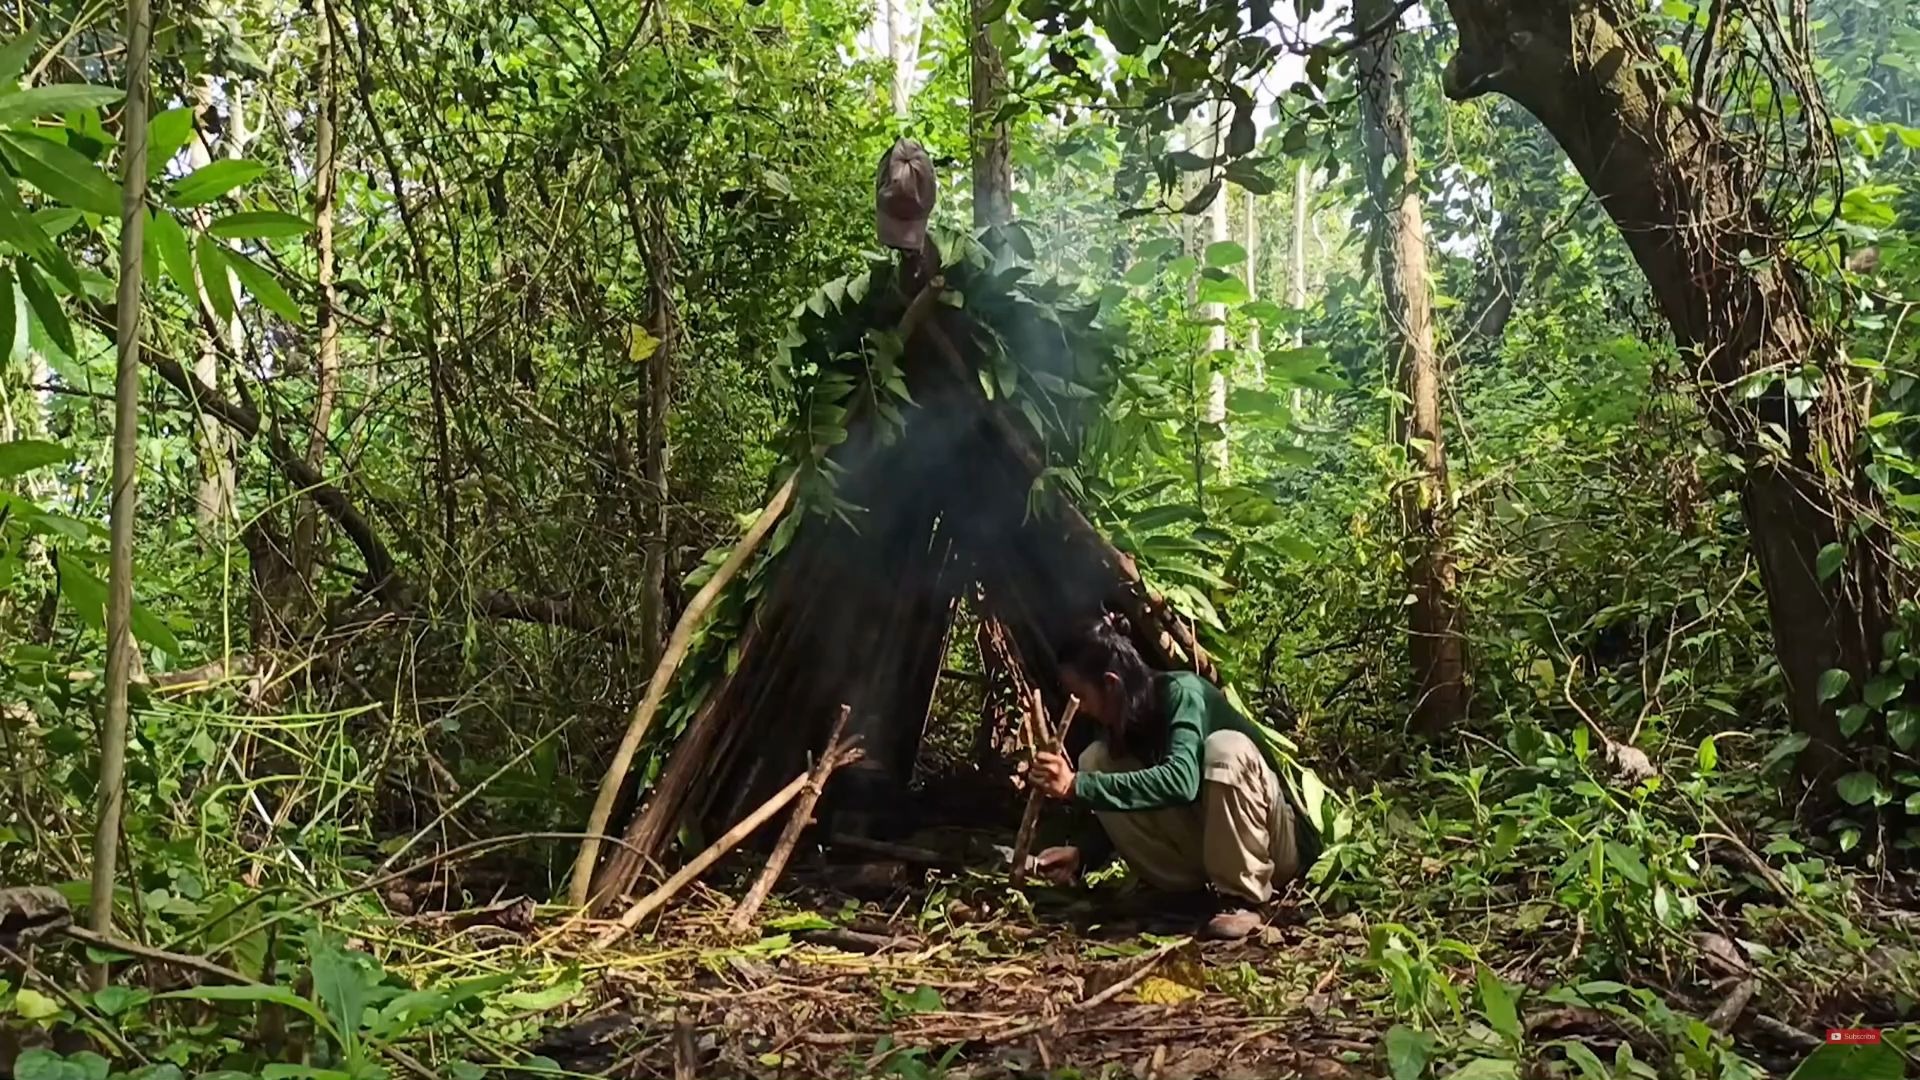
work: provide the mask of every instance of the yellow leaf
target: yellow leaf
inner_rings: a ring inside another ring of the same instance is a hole
[[[39,1020],[53,1017],[62,1010],[59,1002],[30,988],[21,988],[15,996],[14,1009],[19,1015],[28,1020]]]
[[[1163,1005],[1177,1005],[1202,997],[1202,991],[1167,978],[1156,976],[1143,980],[1134,993],[1140,1003]]]
[[[660,340],[651,335],[646,329],[637,326],[632,328],[630,336],[630,359],[636,363],[644,362],[656,352],[660,344]]]

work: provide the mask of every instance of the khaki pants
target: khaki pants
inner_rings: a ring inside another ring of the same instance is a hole
[[[1176,892],[1196,890],[1210,883],[1220,893],[1258,904],[1270,898],[1276,884],[1284,884],[1299,873],[1299,858],[1291,804],[1280,791],[1280,780],[1252,740],[1241,732],[1223,731],[1209,736],[1204,747],[1202,791],[1194,804],[1149,811],[1095,813],[1118,852],[1144,881],[1159,889]],[[1078,769],[1090,773],[1136,771],[1144,766],[1135,759],[1112,757],[1105,742],[1094,742],[1079,756]]]

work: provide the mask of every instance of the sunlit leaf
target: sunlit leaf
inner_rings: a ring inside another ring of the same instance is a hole
[[[210,202],[259,177],[267,171],[266,166],[257,162],[241,159],[222,159],[203,166],[174,183],[170,201],[174,206],[191,207]]]
[[[4,147],[7,158],[21,177],[45,194],[69,206],[109,218],[117,217],[121,209],[120,189],[117,183],[83,155],[67,146],[33,134],[0,130],[0,147]]]

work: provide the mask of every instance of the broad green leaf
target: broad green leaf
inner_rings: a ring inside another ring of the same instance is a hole
[[[271,1064],[262,1067],[259,1075],[262,1080],[356,1080],[356,1074],[341,1071],[294,1064]]]
[[[1200,509],[1189,504],[1172,504],[1162,506],[1150,507],[1128,516],[1129,527],[1144,532],[1148,532],[1183,520],[1199,520],[1202,516]]]
[[[1765,767],[1770,768],[1782,761],[1793,757],[1808,746],[1811,740],[1807,734],[1796,732],[1786,736],[1769,751],[1763,763]]]
[[[79,1065],[67,1062],[62,1056],[48,1049],[37,1047],[23,1051],[13,1065],[14,1080],[87,1080],[85,1072]],[[37,999],[42,995],[29,989],[21,992],[34,994]]]
[[[158,177],[194,134],[194,110],[186,105],[156,114],[149,121],[148,173],[150,179]]]
[[[259,177],[268,170],[260,163],[242,159],[222,159],[203,166],[175,183],[170,203],[178,207],[194,207],[210,202]]]
[[[1518,1075],[1515,1063],[1509,1060],[1486,1058],[1479,1058],[1471,1061],[1448,1075],[1447,1080],[1517,1080]]]
[[[1699,767],[1702,772],[1712,772],[1716,766],[1718,758],[1716,740],[1711,736],[1707,736],[1700,742],[1698,750],[1698,757]]]
[[[224,216],[212,222],[206,230],[212,235],[226,239],[276,239],[303,236],[312,230],[313,224],[305,218],[277,211],[243,211]]]
[[[202,234],[197,237],[195,246],[200,282],[208,303],[218,318],[224,321],[232,318],[235,310],[235,301],[226,253],[222,245],[212,237]]]
[[[1396,1080],[1419,1080],[1426,1072],[1434,1047],[1434,1037],[1429,1033],[1415,1030],[1404,1025],[1394,1025],[1385,1033],[1384,1042],[1392,1077]]]
[[[1858,806],[1871,802],[1882,802],[1886,801],[1878,780],[1872,773],[1864,771],[1856,771],[1840,778],[1835,785],[1842,799],[1850,805]]]
[[[1612,1080],[1613,1072],[1605,1066],[1594,1052],[1583,1044],[1573,1040],[1566,1040],[1553,1044],[1563,1048],[1569,1061],[1573,1062],[1580,1071],[1581,1080]]]
[[[1243,264],[1248,258],[1247,250],[1241,244],[1229,241],[1211,243],[1204,251],[1205,264],[1210,267],[1221,268]]]
[[[358,1040],[366,1005],[366,984],[358,956],[340,947],[337,942],[315,935],[310,966],[315,994],[327,1009],[338,1032],[344,1037],[351,1057]]]
[[[0,443],[0,478],[6,478],[20,475],[31,470],[73,459],[73,454],[66,448],[56,443],[30,439]]]
[[[121,210],[120,187],[88,158],[69,147],[35,135],[0,130],[0,144],[17,173],[44,194],[69,206],[108,218],[116,218]]]
[[[170,655],[177,657],[182,655],[182,649],[171,629],[145,605],[136,599],[133,603],[130,615],[130,629],[137,640],[160,649]]]
[[[1506,859],[1513,851],[1520,837],[1521,828],[1518,822],[1512,819],[1506,819],[1497,827],[1492,846],[1488,849],[1487,858],[1489,864],[1497,865]]]
[[[1499,977],[1486,964],[1480,964],[1477,973],[1477,984],[1482,1009],[1490,1027],[1516,1045],[1522,1038],[1522,1032],[1515,1004],[1510,991]]]
[[[303,1013],[329,1032],[333,1031],[328,1016],[310,1001],[283,987],[253,984],[249,985],[230,985],[202,986],[157,995],[157,999],[176,999],[227,1002],[251,1002],[277,1004]]]
[[[1901,696],[1905,689],[1905,681],[1897,675],[1882,675],[1869,680],[1863,691],[1862,698],[1867,705],[1877,709],[1882,707]]]
[[[1902,708],[1894,710],[1888,715],[1886,723],[1890,739],[1902,752],[1913,751],[1916,742],[1920,742],[1920,710]]]
[[[1825,671],[1819,678],[1817,690],[1819,702],[1824,703],[1837,699],[1851,683],[1851,675],[1843,669],[1836,668]]]
[[[1251,160],[1241,159],[1228,163],[1223,170],[1225,179],[1253,195],[1259,196],[1269,194],[1276,190],[1278,186],[1274,180],[1262,172]]]
[[[1816,568],[1819,579],[1825,581],[1831,579],[1844,563],[1846,555],[1844,546],[1838,543],[1830,543],[1821,549],[1816,558]]]
[[[1241,107],[1237,107],[1230,123],[1225,146],[1227,154],[1237,158],[1253,152],[1257,137],[1257,130],[1251,105],[1247,102],[1243,102]]]
[[[300,307],[271,273],[243,255],[230,250],[223,253],[223,257],[248,293],[265,307],[290,321],[298,321],[301,316]]]
[[[1900,1080],[1905,1074],[1905,1059],[1893,1045],[1884,1042],[1877,1044],[1827,1044],[1817,1049],[1795,1069],[1788,1080]]]
[[[35,317],[49,338],[69,357],[76,353],[71,327],[64,308],[32,266],[24,262],[17,265],[20,287]]]
[[[63,1008],[59,1001],[32,988],[23,987],[14,994],[13,1009],[16,1014],[29,1021],[47,1019],[58,1015]]]
[[[78,83],[39,86],[20,91],[0,95],[0,126],[9,126],[25,120],[103,106],[120,100],[125,92],[115,88]]]
[[[1201,278],[1196,291],[1196,298],[1199,303],[1210,304],[1237,305],[1245,302],[1250,297],[1245,284],[1238,276],[1215,276],[1209,272]]]
[[[96,629],[104,628],[108,591],[107,583],[87,568],[76,558],[68,557],[58,561],[58,577],[61,594],[84,624]],[[130,629],[137,640],[156,647],[174,656],[180,655],[181,649],[169,627],[136,598],[133,603],[130,615]]]
[[[39,37],[35,28],[27,31],[0,46],[0,82],[10,86],[17,85]]]
[[[1147,241],[1141,244],[1137,252],[1139,258],[1148,261],[1157,260],[1171,254],[1179,249],[1180,243],[1178,239],[1171,237],[1159,237]]]
[[[1843,736],[1851,737],[1863,728],[1872,711],[1866,704],[1857,703],[1838,710],[1837,716],[1839,729]]]
[[[186,232],[173,215],[164,209],[156,207],[151,211],[149,226],[157,253],[168,274],[183,293],[197,302],[198,284],[195,274],[193,257]]]
[[[108,1016],[118,1016],[144,1003],[152,997],[151,993],[143,989],[114,985],[110,985],[93,993],[93,1006]]]
[[[1609,840],[1606,845],[1607,860],[1611,866],[1635,885],[1645,887],[1649,881],[1648,871],[1638,851],[1621,843]]]

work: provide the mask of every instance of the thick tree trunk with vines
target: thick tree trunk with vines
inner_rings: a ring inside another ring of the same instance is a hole
[[[1408,401],[1401,428],[1414,476],[1404,489],[1403,510],[1408,531],[1405,556],[1413,601],[1409,607],[1409,644],[1415,682],[1414,727],[1429,734],[1445,730],[1462,719],[1466,710],[1464,643],[1453,553],[1449,488],[1441,414],[1442,368],[1435,337],[1427,242],[1418,181],[1418,162],[1397,54],[1398,23],[1372,38],[1356,53],[1362,87],[1369,188],[1380,233],[1380,271],[1390,338],[1397,350],[1402,387]],[[1361,24],[1371,26],[1389,17],[1393,7],[1385,0],[1361,0],[1354,13]]]
[[[1782,250],[1787,223],[1776,222],[1736,171],[1750,154],[1712,113],[1675,103],[1665,61],[1634,23],[1644,11],[1598,0],[1448,0],[1462,43],[1447,72],[1447,93],[1458,100],[1492,92],[1509,96],[1541,120],[1609,211],[1646,276],[1682,350],[1698,364],[1704,409],[1746,465],[1742,500],[1764,586],[1793,722],[1812,742],[1798,762],[1816,806],[1832,804],[1832,774],[1847,762],[1832,703],[1820,701],[1819,682],[1830,668],[1850,672],[1856,688],[1874,672],[1888,612],[1883,566],[1872,532],[1847,546],[1847,557],[1830,579],[1821,580],[1819,553],[1879,515],[1857,461],[1858,409],[1839,351],[1811,316],[1804,284]],[[1805,366],[1818,366],[1820,396],[1812,402],[1791,401],[1780,378]],[[1770,384],[1758,398],[1746,393],[1756,375]]]
[[[1006,224],[1012,220],[1011,190],[1012,182],[1009,134],[1007,124],[996,117],[1005,99],[1006,73],[1002,56],[991,38],[992,24],[986,19],[992,4],[987,0],[971,0],[970,15],[971,39],[971,123],[973,220],[976,230]]]

